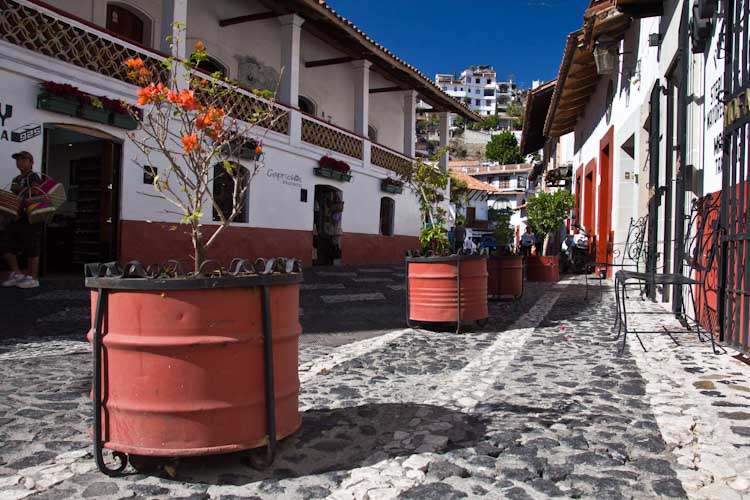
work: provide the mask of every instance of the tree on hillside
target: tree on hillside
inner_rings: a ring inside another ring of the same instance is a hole
[[[520,130],[523,128],[524,110],[523,106],[519,103],[515,102],[512,102],[507,105],[507,114],[513,118],[512,122],[514,130]]]
[[[486,155],[487,159],[498,162],[501,164],[508,164],[521,163],[522,159],[516,137],[511,131],[506,131],[493,136],[486,148]]]

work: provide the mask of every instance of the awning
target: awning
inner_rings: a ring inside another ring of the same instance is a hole
[[[584,15],[584,27],[572,33],[568,37],[554,92],[545,124],[544,135],[550,137],[558,137],[573,131],[578,120],[596,89],[600,78],[594,57],[594,47],[598,41],[615,42],[621,38],[630,25],[632,19],[615,8],[615,0],[594,0]]]
[[[544,132],[545,123],[549,108],[555,88],[556,80],[552,80],[530,91],[527,100],[520,146],[520,151],[522,155],[527,155],[539,150],[544,146],[546,139]]]

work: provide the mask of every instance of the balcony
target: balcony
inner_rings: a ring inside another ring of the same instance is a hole
[[[169,56],[126,39],[82,19],[77,18],[55,8],[26,0],[6,0],[3,4],[3,12],[0,18],[0,40],[7,43],[131,86],[122,62],[129,58],[141,58],[158,80],[169,81],[169,70],[163,64]],[[289,145],[302,144],[318,148],[321,155],[333,152],[364,162],[369,159],[371,165],[394,171],[404,162],[413,160],[390,147],[372,141],[368,138],[300,111],[296,108],[277,103],[272,103],[255,95],[250,89],[240,87],[235,93],[226,96],[226,109],[233,109],[235,118],[248,121],[260,106],[272,106],[273,116],[265,128],[274,133],[268,137]],[[130,94],[135,95],[134,88]]]

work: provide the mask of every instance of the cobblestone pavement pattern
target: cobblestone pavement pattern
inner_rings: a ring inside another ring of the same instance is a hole
[[[493,319],[487,327],[461,335],[403,327],[403,314],[379,320],[375,337],[339,331],[337,341],[326,341],[321,323],[301,339],[300,362],[302,429],[281,443],[278,458],[270,469],[258,469],[251,453],[168,462],[145,474],[130,470],[124,478],[110,479],[95,470],[88,440],[90,357],[80,335],[69,338],[10,340],[0,346],[0,500],[85,498],[278,499],[402,499],[447,500],[467,498],[508,499],[584,498],[597,499],[645,498],[750,499],[750,367],[728,355],[715,356],[690,333],[679,335],[680,347],[663,335],[643,336],[649,352],[643,352],[634,338],[622,357],[611,329],[615,306],[607,293],[601,301],[584,302],[577,282],[569,280],[556,285],[531,285],[522,301],[492,305]],[[378,271],[346,273],[335,282],[316,281],[320,295],[359,295],[363,289],[349,290],[349,280],[378,276]],[[642,315],[641,321],[674,326],[668,316]],[[303,311],[326,299],[303,297]],[[660,307],[634,301],[636,310]],[[342,307],[338,298],[330,307]]]

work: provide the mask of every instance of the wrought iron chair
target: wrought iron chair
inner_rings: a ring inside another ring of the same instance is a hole
[[[599,282],[599,298],[602,299],[602,282],[606,279],[607,269],[612,268],[621,268],[619,269],[631,268],[635,271],[639,271],[642,258],[644,255],[644,241],[646,232],[648,217],[644,216],[637,219],[631,217],[628,230],[627,236],[621,251],[615,247],[613,254],[613,262],[591,262],[587,264],[585,276],[586,287],[585,300],[587,300],[589,295],[589,284],[590,280],[595,280]],[[592,276],[592,273],[599,268],[599,273]],[[614,262],[620,257],[620,262]]]
[[[617,304],[617,315],[614,326],[618,329],[616,340],[623,332],[623,338],[620,354],[624,351],[629,331],[635,334],[642,348],[646,350],[639,333],[667,333],[676,345],[680,345],[668,329],[653,331],[636,331],[628,328],[628,320],[626,287],[633,282],[650,287],[661,285],[686,287],[693,309],[694,316],[689,316],[685,304],[685,293],[680,294],[679,311],[687,329],[690,330],[690,322],[694,323],[700,342],[710,340],[714,354],[719,354],[718,347],[725,352],[724,348],[717,344],[712,333],[706,330],[708,339],[704,338],[704,329],[700,323],[694,288],[699,287],[705,305],[708,301],[706,280],[716,261],[720,247],[719,216],[720,203],[710,195],[694,201],[685,235],[685,242],[683,260],[689,270],[685,273],[652,273],[623,270],[618,271],[615,276],[615,289]],[[665,309],[664,314],[674,314]]]

